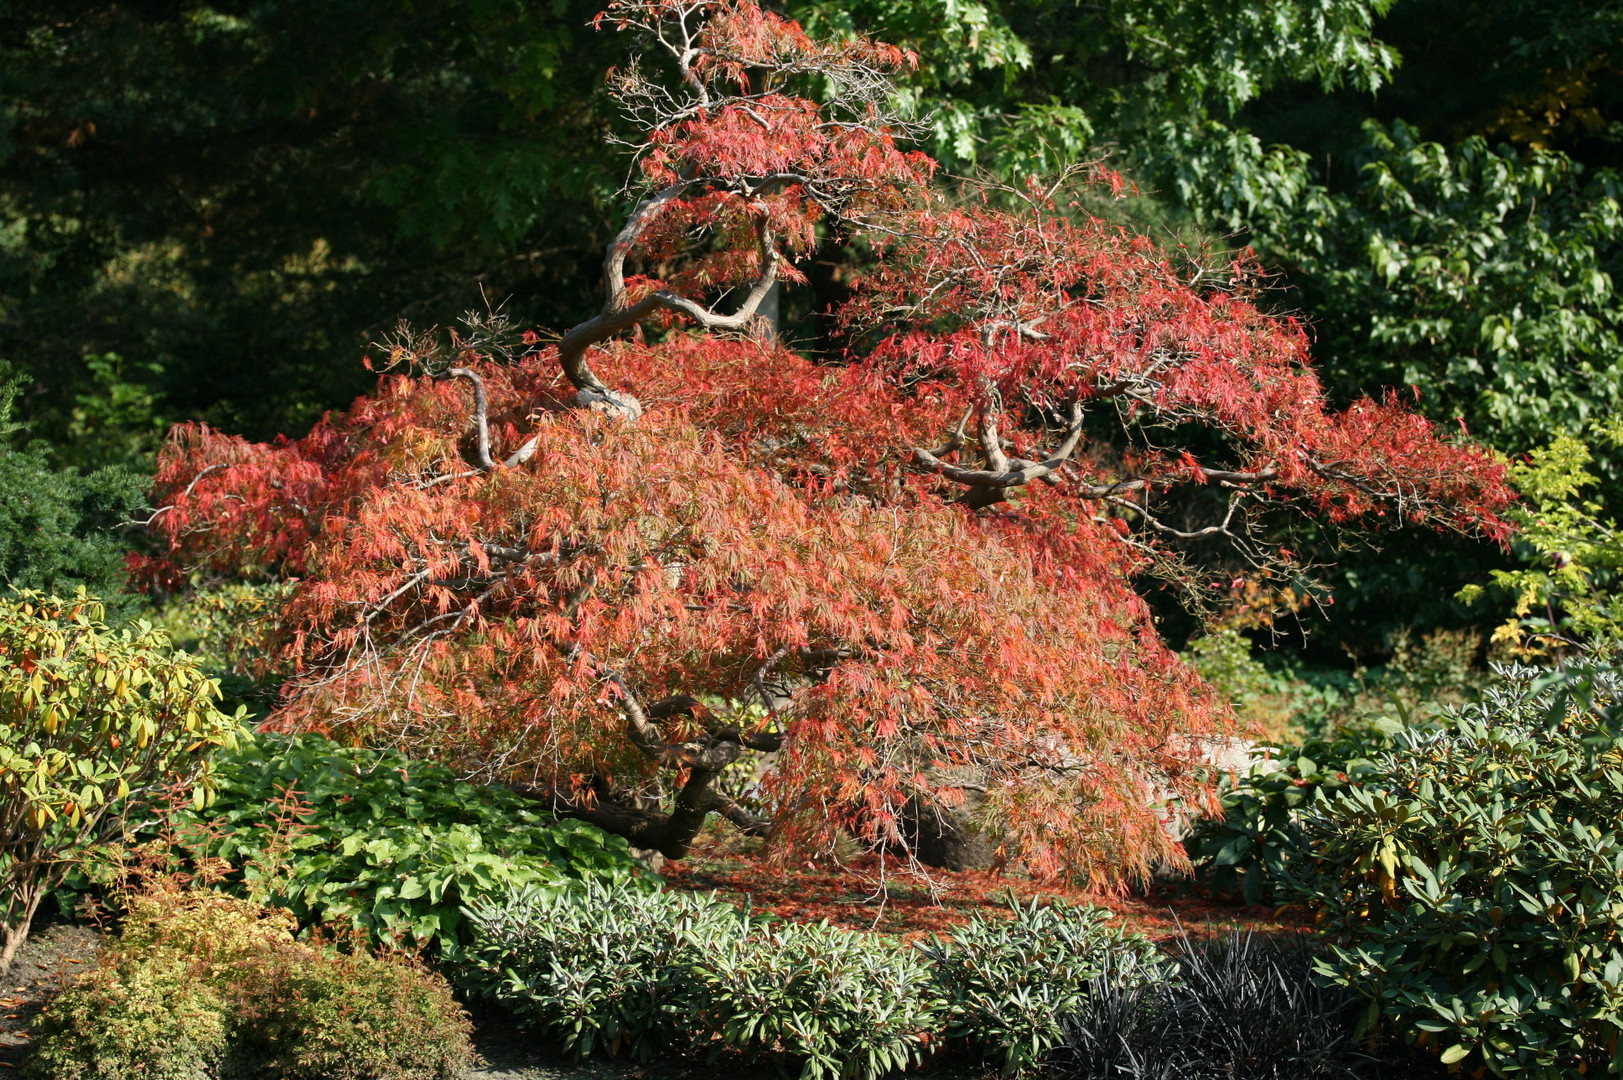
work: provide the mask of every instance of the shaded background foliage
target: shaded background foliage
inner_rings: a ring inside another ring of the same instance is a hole
[[[14,403],[25,382],[9,376],[11,367],[0,359],[0,584],[19,590],[32,590],[70,597],[80,589],[112,599],[115,619],[134,606],[135,598],[124,592],[124,545],[114,529],[143,502],[147,479],[126,465],[111,465],[88,472],[52,464],[47,446],[26,440],[27,430],[13,419]]]
[[[144,467],[169,423],[196,418],[254,438],[294,434],[372,385],[359,357],[401,317],[426,325],[503,298],[518,321],[557,328],[589,309],[621,175],[601,81],[623,44],[587,26],[598,4],[567,1],[121,3],[75,0],[46,6],[0,2],[0,353],[32,379],[20,406],[55,465]],[[796,0],[784,9],[815,30],[869,30],[920,54],[904,90],[931,119],[925,147],[957,173],[987,168],[1009,175],[1107,153],[1146,194],[1110,210],[1142,227],[1179,232],[1196,251],[1250,243],[1279,274],[1277,302],[1314,328],[1320,365],[1337,397],[1412,385],[1425,412],[1514,453],[1619,405],[1617,272],[1623,249],[1618,200],[1623,14],[1604,0],[1283,0],[1054,4],[1020,0]],[[1337,558],[1335,623],[1310,615],[1316,659],[1335,659],[1343,643],[1380,654],[1395,633],[1485,620],[1448,597],[1505,562],[1491,548],[1429,537],[1349,556],[1327,535],[1318,555]],[[816,343],[799,319],[837,296],[853,255],[828,246],[812,260],[809,284],[784,295],[788,335]],[[1620,493],[1603,455],[1601,501],[1615,507]]]

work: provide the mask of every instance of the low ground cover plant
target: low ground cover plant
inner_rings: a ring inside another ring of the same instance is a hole
[[[468,1021],[443,978],[405,957],[295,943],[291,915],[214,892],[154,893],[133,899],[121,937],[104,952],[96,969],[51,1001],[34,1028],[35,1046],[25,1072],[36,1080],[453,1080],[472,1060]]]
[[[1593,666],[1555,674],[1514,667],[1475,704],[1430,727],[1400,732],[1359,785],[1319,798],[1302,822],[1312,859],[1299,865],[1297,891],[1322,912],[1323,925],[1336,941],[1319,972],[1363,999],[1366,1029],[1383,1026],[1408,1034],[1452,1067],[1537,1080],[1616,1070],[1623,1026],[1623,730],[1617,711],[1620,687],[1617,671]]]
[[[591,880],[572,890],[531,889],[473,906],[476,945],[469,951],[471,985],[512,1008],[581,1057],[599,1049],[647,1061],[662,1051],[742,1051],[747,1057],[773,1056],[797,1062],[802,1077],[880,1076],[917,1064],[944,1015],[923,959],[888,938],[831,927],[769,921],[712,898],[671,892],[646,893]]]
[[[877,1077],[913,1066],[938,1046],[948,1045],[1014,1073],[1034,1069],[1062,1040],[1061,1022],[1099,977],[1134,986],[1172,977],[1176,968],[1146,939],[1111,926],[1101,909],[1064,905],[1017,905],[1010,920],[978,918],[944,937],[915,948],[885,935],[769,920],[695,894],[631,892],[620,886],[589,882],[566,891],[532,888],[470,907],[474,941],[465,958],[469,986],[502,1002],[582,1056],[600,1048],[646,1060],[663,1049],[734,1050],[793,1061],[807,1080],[838,1076]]]
[[[917,947],[930,964],[936,987],[946,1002],[947,1034],[976,1057],[996,1063],[1007,1073],[1023,1072],[1040,1062],[1062,1041],[1061,1020],[1078,1009],[1099,980],[1125,990],[1175,977],[1176,967],[1147,939],[1112,925],[1109,911],[1090,906],[1042,905],[1035,899],[1028,905],[1014,905],[1013,919],[996,919],[977,912],[967,924]]]
[[[941,1007],[929,966],[914,952],[885,937],[821,923],[808,925],[771,920],[752,920],[745,934],[733,936],[695,959],[691,972],[706,1030],[717,1032],[719,1044],[741,1050],[752,1057],[775,1052],[803,1064],[801,1076],[880,1076],[916,1065],[930,1048],[927,1039],[939,1022]]]
[[[582,1058],[598,1049],[647,1061],[662,1048],[689,1044],[690,965],[720,941],[745,936],[751,919],[730,906],[694,894],[636,891],[588,881],[577,892],[535,886],[472,902],[468,911],[474,937],[458,978],[472,989],[495,999]]]
[[[637,864],[626,841],[580,821],[556,819],[539,804],[500,787],[467,783],[443,766],[417,761],[395,752],[344,747],[317,735],[289,737],[260,733],[251,744],[220,756],[214,764],[215,799],[209,807],[184,809],[159,831],[193,867],[221,858],[232,868],[217,886],[255,901],[289,909],[302,925],[350,925],[367,931],[377,940],[453,956],[465,939],[460,908],[480,896],[526,886],[556,887],[587,878],[633,883],[632,888],[653,888],[656,881]]]

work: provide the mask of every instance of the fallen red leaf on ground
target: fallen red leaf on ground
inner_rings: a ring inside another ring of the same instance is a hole
[[[1011,900],[1027,903],[1035,897],[1074,903],[1090,903],[1110,909],[1121,923],[1156,940],[1241,930],[1267,934],[1304,932],[1312,926],[1308,912],[1249,906],[1182,883],[1157,884],[1146,891],[1122,897],[1105,895],[1056,881],[1041,881],[1014,874],[979,871],[931,871],[928,881],[899,873],[894,865],[883,868],[873,856],[842,864],[833,862],[778,866],[759,856],[709,843],[687,859],[666,864],[662,872],[670,889],[716,893],[733,902],[746,902],[757,911],[800,922],[828,921],[846,928],[884,932],[915,939],[966,922],[976,912],[995,915],[1008,911]]]

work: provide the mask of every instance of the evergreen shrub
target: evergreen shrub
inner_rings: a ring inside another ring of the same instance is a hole
[[[1126,988],[1173,978],[1177,969],[1150,940],[1110,924],[1111,912],[1091,906],[1041,905],[1035,899],[1028,905],[1015,905],[1011,921],[977,914],[965,925],[918,947],[931,966],[938,990],[947,1004],[947,1037],[962,1042],[974,1055],[998,1063],[1006,1073],[1024,1072],[1042,1061],[1062,1041],[1061,1018],[1079,1010],[1100,979]]]
[[[1319,971],[1363,1000],[1366,1026],[1383,1025],[1404,1033],[1455,1068],[1534,1080],[1616,1072],[1623,1057],[1623,730],[1618,713],[1620,682],[1615,669],[1591,668],[1553,674],[1511,667],[1478,705],[1465,707],[1432,727],[1399,732],[1360,784],[1320,798],[1302,820],[1311,858],[1299,868],[1295,888],[1321,911],[1322,925],[1336,943]]]

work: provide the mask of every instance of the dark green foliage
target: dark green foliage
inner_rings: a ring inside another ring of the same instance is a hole
[[[509,296],[514,316],[557,329],[588,311],[621,171],[610,143],[614,111],[603,107],[603,72],[623,60],[624,41],[587,25],[602,3],[432,0],[404,6],[377,0],[240,0],[196,10],[184,6],[67,0],[47,6],[0,3],[0,355],[25,365],[40,383],[41,429],[71,461],[142,460],[167,421],[200,418],[261,438],[301,428],[370,385],[359,356],[401,318],[446,324],[466,309]],[[934,121],[930,145],[955,170],[991,165],[1013,173],[1089,156],[1110,144],[1187,160],[1212,118],[1293,79],[1370,89],[1392,68],[1392,54],[1371,41],[1370,24],[1386,0],[1292,0],[1282,3],[1112,1],[1104,5],[928,0],[798,1],[784,8],[815,30],[860,29],[918,50],[921,62],[906,91]],[[820,308],[827,296],[786,298],[789,309]]]
[[[1249,218],[1252,239],[1268,260],[1283,267],[1319,330],[1317,356],[1324,379],[1343,394],[1377,386],[1415,387],[1423,409],[1445,423],[1461,417],[1472,433],[1510,451],[1545,443],[1554,428],[1572,428],[1623,408],[1623,378],[1613,361],[1623,347],[1623,302],[1614,280],[1623,267],[1623,180],[1612,172],[1591,172],[1561,155],[1493,146],[1478,136],[1451,147],[1426,142],[1402,122],[1387,128],[1371,123],[1354,155],[1361,164],[1356,185],[1334,193],[1316,186],[1255,210]]]
[[[1623,166],[1623,70],[1615,46],[1623,37],[1623,10],[1611,0],[1402,0],[1376,23],[1375,34],[1404,60],[1375,96],[1346,91],[1326,96],[1313,86],[1277,86],[1260,97],[1241,117],[1267,144],[1290,143],[1329,167],[1331,186],[1338,186],[1354,173],[1356,163],[1342,157],[1358,139],[1358,123],[1368,117],[1388,123],[1399,118],[1417,126],[1428,139],[1452,144],[1477,133],[1522,147],[1533,145],[1565,153],[1590,166]]]
[[[1220,893],[1239,893],[1249,905],[1273,900],[1277,887],[1288,878],[1290,864],[1304,857],[1304,841],[1300,819],[1320,789],[1332,794],[1358,782],[1376,766],[1369,758],[1385,746],[1394,725],[1357,734],[1342,733],[1327,739],[1313,739],[1253,766],[1249,774],[1223,786],[1221,815],[1197,822],[1183,844],[1204,879]]]
[[[26,1066],[35,1080],[119,1080],[154,1077],[164,1080],[454,1080],[472,1060],[468,1022],[443,979],[406,958],[334,951],[295,944],[287,915],[214,893],[157,893],[133,899],[122,937],[105,951],[98,969],[52,1001],[35,1029],[36,1046]]]
[[[1054,1073],[1066,1080],[1324,1080],[1359,1077],[1417,1080],[1443,1071],[1422,1061],[1404,1060],[1400,1051],[1353,1038],[1358,1004],[1343,990],[1323,988],[1310,973],[1316,950],[1302,942],[1285,942],[1238,934],[1200,942],[1185,938],[1175,956],[1178,978],[1148,983],[1124,983],[1103,978],[1091,985],[1080,1006],[1063,1018],[1064,1048],[1055,1055]]]
[[[625,840],[574,820],[558,820],[533,801],[501,788],[463,782],[446,768],[388,752],[341,747],[322,737],[259,735],[254,743],[216,759],[217,797],[206,811],[184,811],[168,829],[194,866],[210,856],[224,859],[235,869],[221,886],[250,898],[290,909],[302,924],[354,925],[378,939],[453,953],[467,938],[460,907],[479,897],[529,885],[556,887],[577,879],[624,881],[630,890],[652,887],[652,880],[635,863]]]
[[[73,468],[55,468],[44,445],[15,448],[21,429],[13,420],[13,410],[21,383],[10,377],[10,368],[0,359],[0,586],[70,597],[80,589],[103,598],[115,621],[120,621],[135,605],[126,588],[124,561],[126,545],[113,529],[144,504],[144,480],[129,470],[113,466],[85,473]]]
[[[811,27],[855,28],[917,51],[922,62],[914,79],[933,124],[930,152],[950,168],[993,167],[1015,176],[1032,169],[1050,169],[1114,143],[1134,165],[1166,166],[1175,159],[1202,156],[1202,136],[1236,137],[1222,122],[1266,90],[1303,81],[1323,90],[1346,85],[1368,92],[1386,81],[1396,61],[1393,52],[1372,38],[1371,25],[1391,0],[1330,0],[1320,3],[1229,4],[1214,0],[1110,0],[1094,4],[1057,4],[1018,0],[968,4],[926,0],[858,0],[852,4],[808,0],[789,9]]]
[[[1013,905],[1013,920],[993,919],[976,912],[969,923],[918,947],[932,966],[940,995],[947,1001],[948,1037],[960,1041],[972,1054],[992,1062],[1010,1074],[1028,1071],[1041,1063],[1062,1040],[1061,1019],[1082,1007],[1096,980],[1127,988],[1172,978],[1173,968],[1148,940],[1112,925],[1106,909],[1065,905],[1039,905],[1035,899],[1029,906]]]
[[[624,43],[587,25],[598,3],[440,0],[403,6],[379,0],[241,0],[204,7],[69,0],[48,6],[0,3],[0,350],[39,381],[40,430],[76,463],[150,455],[166,422],[200,417],[262,437],[301,427],[370,386],[360,355],[404,314],[430,323],[482,304],[478,277],[495,299],[513,292],[523,313],[556,324],[588,303],[590,282],[574,260],[595,261],[600,199],[618,182],[594,102]]]
[[[1623,728],[1614,712],[1620,690],[1617,674],[1607,669],[1544,677],[1532,669],[1511,669],[1483,700],[1426,729],[1400,732],[1359,784],[1318,800],[1303,824],[1313,861],[1295,872],[1302,895],[1321,910],[1322,925],[1338,942],[1319,970],[1366,1001],[1366,1025],[1379,1024],[1418,1038],[1446,1064],[1539,1080],[1573,1076],[1580,1067],[1611,1072],[1623,1022],[1623,855]]]

